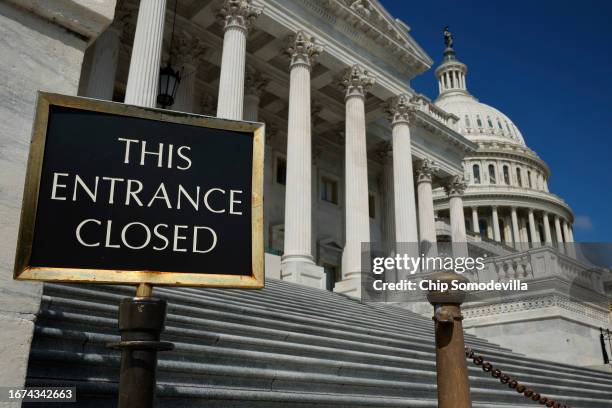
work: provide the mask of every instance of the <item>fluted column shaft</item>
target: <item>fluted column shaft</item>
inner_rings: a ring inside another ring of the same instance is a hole
[[[564,242],[569,243],[573,242],[572,241],[571,236],[569,230],[569,225],[567,221],[565,220],[563,220],[563,225],[562,223],[563,229]]]
[[[406,122],[398,122],[393,125],[392,135],[393,141],[394,190],[396,242],[414,243],[418,242],[416,205],[415,201],[411,146],[410,125]]]
[[[250,66],[247,66],[246,72],[243,119],[249,121],[258,121],[258,114],[261,94],[269,82],[263,75]]]
[[[557,243],[559,244],[560,248],[561,246],[564,242],[562,234],[561,225],[560,220],[558,216],[555,216],[554,220]]]
[[[171,108],[172,110],[193,113],[195,109],[195,99],[196,71],[196,67],[192,65],[186,64],[183,67],[184,74],[178,87],[177,90],[174,103]]]
[[[384,194],[383,201],[383,209],[382,213],[383,217],[382,224],[382,231],[383,241],[385,245],[385,252],[389,255],[395,253],[395,228],[394,205],[394,200],[393,191],[394,187],[393,180],[393,165],[392,158],[385,152],[381,183]]]
[[[308,66],[301,64],[292,66],[290,74],[289,109],[287,143],[287,172],[285,212],[285,233],[284,258],[296,257],[311,261],[311,132],[310,109],[310,70]]]
[[[544,212],[543,215],[544,233],[545,237],[545,242],[548,246],[552,244],[552,238],[549,221],[548,214],[547,212]]]
[[[516,207],[512,207],[511,210],[511,216],[512,230],[513,238],[515,246],[516,247],[518,248],[522,239],[520,235],[517,211]]]
[[[255,20],[261,13],[261,9],[252,5],[252,1],[246,1],[226,0],[219,14],[224,20],[225,28],[223,42],[217,113],[217,117],[237,120],[241,120],[243,116],[245,72],[246,46],[246,39],[248,30]]]
[[[449,199],[451,232],[453,254],[454,257],[466,257],[468,253],[464,214],[462,197],[466,188],[466,184],[462,176],[456,176],[445,186]]]
[[[260,97],[256,94],[245,94],[244,101],[244,106],[243,119],[247,121],[252,121],[256,122],[258,120],[258,116]]]
[[[132,51],[125,96],[125,103],[148,107],[155,107],[158,89],[158,82],[160,67],[166,4],[166,0],[158,0],[156,1],[144,1],[140,3]]]
[[[492,217],[493,227],[494,237],[495,241],[500,242],[501,242],[501,237],[497,207],[493,205],[492,210]]]
[[[311,197],[312,189],[311,175],[312,171],[311,136],[311,96],[310,71],[312,59],[321,50],[303,33],[299,31],[288,51],[291,57],[290,72],[288,125],[287,136],[287,164],[285,210],[285,233],[283,263],[301,262],[312,263],[312,217],[311,213],[312,207]]]
[[[473,207],[471,208],[472,212],[472,225],[473,231],[477,234],[479,239],[480,233],[480,229],[478,213],[478,209],[477,207]]]
[[[435,169],[432,163],[428,160],[424,160],[417,172],[417,186],[418,208],[419,231],[420,235],[421,249],[423,251],[427,249],[426,255],[434,257],[437,253],[437,249],[435,244],[437,240],[434,212],[432,185],[432,180]]]
[[[217,113],[217,117],[223,118],[241,120],[243,115],[244,77],[246,50],[246,29],[238,26],[230,26],[225,31],[223,44]]]
[[[112,100],[119,53],[120,41],[120,31],[116,28],[111,26],[97,38],[93,46],[93,52],[90,63],[90,69],[85,90],[85,96],[98,99],[107,100]]]
[[[362,243],[370,242],[367,155],[365,115],[365,92],[373,83],[373,78],[362,68],[358,64],[348,69],[343,78],[343,83],[346,88],[345,107],[345,217],[346,239],[343,257],[343,278],[349,278],[361,272],[361,261]]]
[[[528,219],[531,238],[533,246],[534,247],[536,247],[540,245],[540,243],[538,239],[538,234],[536,228],[534,216],[534,213],[532,209],[528,209]]]
[[[410,96],[402,94],[389,101],[388,108],[392,123],[394,196],[396,243],[418,244],[417,219],[412,160],[410,121],[413,117],[415,107],[410,101]]]

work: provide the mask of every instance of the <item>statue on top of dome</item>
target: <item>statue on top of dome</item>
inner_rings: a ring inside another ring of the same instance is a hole
[[[452,33],[450,31],[448,26],[447,25],[444,29],[443,36],[444,34],[444,41],[447,48],[453,48],[453,46],[454,42]]]

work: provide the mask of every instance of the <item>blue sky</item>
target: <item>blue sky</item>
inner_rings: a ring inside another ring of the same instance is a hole
[[[389,12],[409,25],[412,35],[434,61],[434,67],[439,64],[443,49],[442,28],[449,25],[455,39],[455,49],[460,60],[468,65],[467,89],[481,101],[497,108],[509,116],[522,132],[526,142],[551,167],[550,190],[565,199],[573,209],[577,218],[574,228],[575,240],[583,242],[612,242],[612,33],[609,29],[612,19],[612,1],[604,0],[534,0],[493,1],[489,0],[444,0],[422,1],[387,0],[382,2]],[[412,84],[414,89],[433,98],[437,96],[437,86],[432,69],[414,80]]]

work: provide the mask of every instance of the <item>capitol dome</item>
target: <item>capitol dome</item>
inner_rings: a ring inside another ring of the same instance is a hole
[[[457,124],[459,133],[473,141],[477,142],[481,140],[497,140],[507,142],[513,142],[524,146],[525,144],[523,137],[519,129],[515,125],[510,118],[498,110],[486,104],[480,102],[474,97],[466,93],[453,92],[442,96],[436,101],[436,105],[444,110],[457,116],[459,120]]]
[[[510,118],[498,110],[481,102],[468,92],[466,84],[467,66],[456,58],[451,32],[445,30],[446,47],[442,62],[435,72],[440,92],[435,102],[436,106],[458,118],[454,129],[465,137],[478,144],[478,148],[464,158],[463,163],[466,189],[462,199],[469,239],[480,240],[488,239],[518,250],[537,247],[544,244],[560,244],[573,241],[571,227],[574,217],[571,209],[564,200],[549,191],[548,186],[550,171],[546,163],[532,150],[526,146],[523,136]],[[439,190],[434,193],[434,207],[442,224],[449,220],[449,199],[445,191]]]
[[[459,118],[457,130],[464,136],[473,141],[477,142],[487,140],[514,143],[525,146],[525,142],[521,133],[509,117],[498,110],[486,104],[480,102],[468,92],[466,82],[467,66],[458,60],[451,44],[444,52],[443,62],[435,71],[439,87],[439,95],[434,104],[446,111],[455,115]]]

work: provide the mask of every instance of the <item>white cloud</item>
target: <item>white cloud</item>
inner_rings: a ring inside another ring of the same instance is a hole
[[[585,230],[589,230],[593,229],[593,224],[591,219],[589,216],[581,215],[580,215],[575,217],[574,224],[573,224],[575,228]]]

